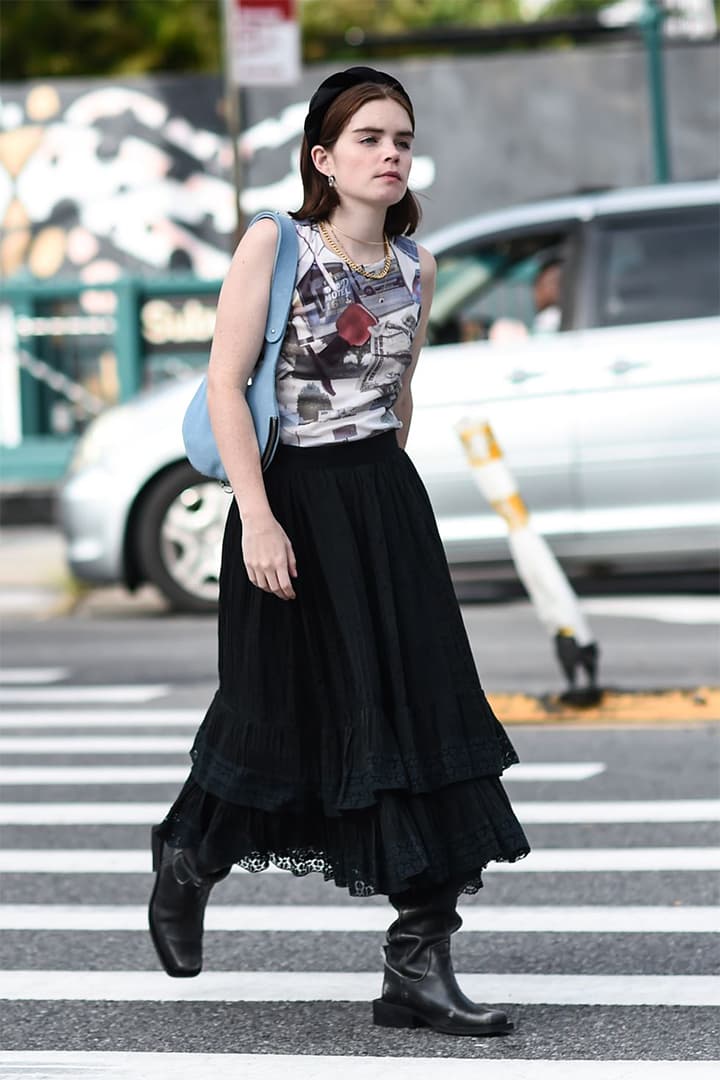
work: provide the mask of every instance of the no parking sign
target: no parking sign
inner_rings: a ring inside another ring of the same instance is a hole
[[[228,42],[228,59],[231,81],[238,86],[264,86],[289,85],[298,81],[300,76],[300,36],[296,0],[225,0],[226,6]]]

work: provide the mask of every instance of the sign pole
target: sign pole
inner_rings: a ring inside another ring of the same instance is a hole
[[[667,131],[667,116],[662,49],[662,26],[665,15],[656,0],[644,0],[640,23],[646,50],[649,94],[652,123],[653,155],[655,179],[656,184],[668,182],[670,178],[670,167]]]
[[[242,91],[234,75],[234,70],[232,22],[235,0],[220,0],[223,46],[224,108],[226,127],[232,148],[232,171],[236,220],[236,226],[232,240],[232,249],[236,247],[245,230],[245,220],[242,208],[243,166],[239,144],[242,128]]]

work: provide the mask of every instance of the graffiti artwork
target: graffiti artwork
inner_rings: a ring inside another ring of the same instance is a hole
[[[3,87],[0,102],[0,263],[4,277],[25,276],[42,279],[68,275],[90,284],[115,280],[124,273],[145,274],[190,273],[202,278],[221,278],[227,268],[236,224],[232,180],[232,149],[224,130],[220,81],[213,77],[194,76],[181,78],[141,79],[108,85],[100,80]],[[240,145],[247,180],[241,203],[247,215],[265,208],[288,210],[300,205],[302,195],[295,165],[307,102],[289,104],[244,131]],[[431,184],[435,169],[428,159],[416,161],[413,187],[421,189]]]

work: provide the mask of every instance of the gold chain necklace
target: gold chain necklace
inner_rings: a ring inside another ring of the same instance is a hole
[[[329,231],[325,222],[319,221],[317,227],[327,247],[347,264],[349,268],[367,279],[380,280],[387,276],[392,262],[392,253],[387,236],[384,234],[383,241],[385,255],[382,269],[376,272],[366,271],[364,267],[352,260],[337,240]]]
[[[345,233],[335,225],[329,223],[333,233],[335,235],[339,234],[344,237],[352,240],[358,243],[365,243],[371,246],[384,246],[384,239],[378,242],[374,241],[364,241]]]

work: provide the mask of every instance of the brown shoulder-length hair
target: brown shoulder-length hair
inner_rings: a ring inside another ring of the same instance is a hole
[[[331,103],[323,120],[317,143],[328,149],[332,147],[351,118],[362,106],[371,101],[386,98],[396,101],[409,113],[413,131],[416,125],[412,105],[402,94],[389,85],[370,83],[362,83],[343,92]],[[316,169],[310,154],[312,148],[304,135],[300,155],[300,169],[304,192],[303,203],[299,210],[290,214],[294,219],[316,221],[327,219],[332,211],[339,205],[339,197],[335,189],[328,185],[327,178]],[[391,236],[410,235],[416,230],[421,218],[421,210],[417,199],[408,189],[401,200],[387,209],[384,230]]]

